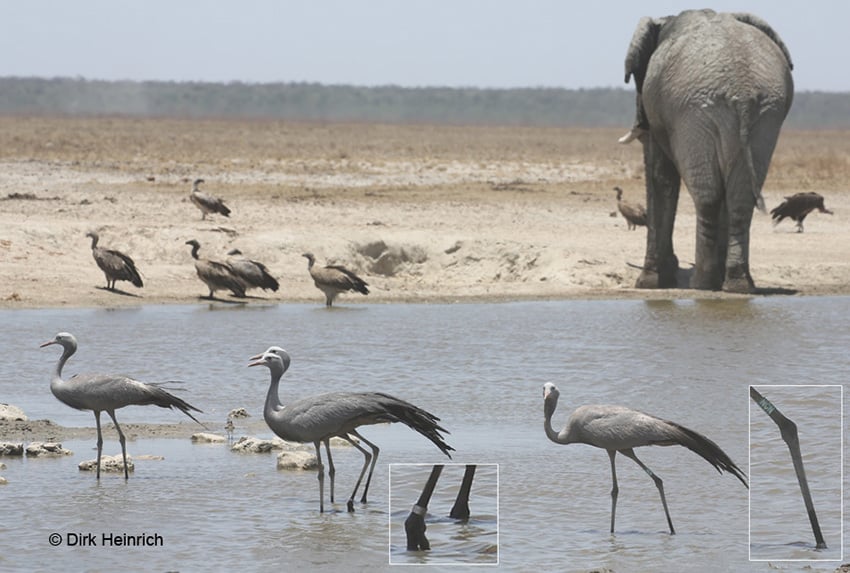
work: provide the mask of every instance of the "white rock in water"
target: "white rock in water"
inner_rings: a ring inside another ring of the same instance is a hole
[[[7,485],[8,481],[4,477],[0,476],[0,485]]]
[[[102,456],[101,463],[101,472],[119,472],[123,473],[124,469],[122,456],[120,454],[113,456]],[[97,459],[80,462],[78,467],[80,471],[96,471],[97,467]],[[134,464],[131,458],[128,456],[128,472],[134,472]]]
[[[0,456],[22,456],[24,452],[23,443],[18,443],[0,442]]]
[[[72,451],[63,448],[61,443],[51,442],[31,442],[26,448],[26,453],[28,457],[45,457],[56,456],[73,455]]]
[[[230,411],[228,415],[228,419],[237,418],[246,418],[251,416],[245,408],[237,408]]]
[[[271,440],[266,440],[251,436],[243,436],[231,447],[231,451],[247,453],[266,453],[275,450],[285,449],[285,442],[277,437]]]
[[[6,469],[6,465],[4,463],[0,463],[0,470],[2,470]]]
[[[353,445],[348,441],[339,437],[332,437],[330,440],[330,446],[347,446],[351,447]],[[352,435],[352,441],[359,444],[360,440],[357,438]]]
[[[18,407],[10,404],[0,403],[0,421],[28,421],[27,417],[22,410]]]
[[[294,451],[285,451],[280,453],[277,458],[277,470],[307,470],[317,468],[317,460],[315,455],[306,451],[296,450]]]
[[[203,433],[196,433],[191,436],[191,441],[195,442],[210,443],[222,443],[226,442],[226,438],[222,436],[216,434],[210,433]]]

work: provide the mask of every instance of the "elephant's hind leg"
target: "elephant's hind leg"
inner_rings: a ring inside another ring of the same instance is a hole
[[[725,262],[725,279],[722,286],[723,291],[749,294],[754,293],[756,289],[749,268],[749,253],[750,229],[756,201],[753,186],[761,187],[761,178],[753,182],[749,171],[744,167],[743,162],[739,162],[730,175],[727,185],[729,189],[726,195],[728,219],[728,251]]]
[[[680,177],[674,163],[666,156],[653,135],[642,138],[647,186],[647,246],[643,270],[636,283],[636,288],[677,288],[678,260],[674,253],[672,238],[680,187]]]
[[[723,285],[725,264],[727,253],[726,237],[727,233],[727,222],[725,214],[725,201],[715,201],[711,202],[699,199],[700,197],[709,196],[711,191],[696,188],[692,193],[695,200],[697,219],[695,261],[695,269],[690,281],[691,288],[702,290],[720,290]]]

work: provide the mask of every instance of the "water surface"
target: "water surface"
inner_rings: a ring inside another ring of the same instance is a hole
[[[81,347],[66,367],[66,376],[83,371],[122,372],[147,381],[183,380],[183,398],[205,411],[200,419],[219,429],[231,408],[246,407],[261,437],[272,437],[259,421],[268,384],[267,370],[246,367],[249,357],[271,345],[285,346],[293,359],[281,387],[283,401],[329,390],[384,391],[410,401],[440,416],[455,450],[453,463],[499,463],[498,552],[500,566],[510,570],[721,571],[801,570],[810,563],[749,562],[749,492],[733,476],[720,474],[684,447],[639,448],[638,456],[663,479],[676,535],[670,536],[655,486],[632,461],[618,455],[619,496],[616,534],[609,534],[611,476],[607,453],[587,445],[555,445],[543,435],[542,384],[557,383],[562,399],[553,421],[559,428],[575,406],[591,403],[623,404],[685,425],[715,440],[746,472],[749,455],[750,384],[843,384],[846,376],[850,298],[775,297],[737,300],[657,301],[576,301],[438,305],[350,305],[332,309],[298,304],[240,307],[211,305],[0,312],[5,341],[0,362],[0,401],[20,405],[32,419],[48,418],[67,426],[92,426],[93,414],[69,409],[51,395],[48,383],[60,349],[37,347],[62,329],[76,334]],[[449,462],[430,442],[399,424],[366,428],[363,433],[382,448],[368,503],[348,515],[344,503],[362,465],[361,453],[346,447],[334,455],[338,493],[334,511],[319,515],[316,473],[276,471],[271,455],[238,455],[219,445],[194,445],[187,439],[140,439],[127,442],[130,455],[164,455],[164,460],[139,460],[128,484],[113,474],[100,481],[76,469],[78,461],[94,458],[93,440],[65,443],[75,454],[63,459],[6,459],[5,518],[0,526],[0,570],[108,570],[112,559],[149,570],[229,569],[266,571],[283,566],[332,571],[390,568],[388,464]],[[163,536],[165,546],[149,548],[50,547],[49,533],[115,531],[137,534],[154,532]],[[773,512],[771,528],[789,533],[768,543],[803,542],[794,551],[798,559],[822,559],[805,534],[808,521],[803,511]],[[835,452],[820,455],[818,444],[834,443],[834,426],[813,429],[811,472],[834,475]],[[119,422],[176,422],[184,415],[151,406],[120,409]],[[841,507],[826,505],[817,509],[831,534],[829,558],[840,559]],[[106,429],[106,454],[120,451],[113,431]],[[832,571],[838,562],[812,563],[814,571]],[[476,551],[493,540],[489,533],[469,545]],[[831,496],[840,485],[833,480],[825,487]],[[831,415],[837,407],[830,403],[818,406]],[[819,459],[829,460],[826,470],[816,468]]]

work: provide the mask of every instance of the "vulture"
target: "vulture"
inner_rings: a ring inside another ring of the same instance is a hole
[[[790,218],[796,221],[797,233],[803,233],[803,222],[807,215],[816,209],[821,213],[834,214],[831,210],[826,209],[824,205],[824,198],[820,194],[813,192],[807,192],[787,196],[781,204],[770,211],[773,221],[774,227],[785,218]]]
[[[632,204],[622,200],[622,196],[623,192],[621,188],[615,186],[614,189],[616,192],[618,209],[627,222],[627,229],[634,230],[638,225],[643,226],[647,226],[646,213],[645,208],[639,204]]]
[[[192,247],[192,256],[195,260],[195,269],[200,279],[206,284],[210,291],[209,298],[212,299],[216,290],[231,290],[234,295],[238,297],[245,297],[245,288],[229,263],[200,258],[198,255],[200,245],[197,240],[193,239],[185,242]]]
[[[193,187],[190,196],[192,202],[202,213],[202,220],[204,220],[207,214],[214,213],[219,213],[229,218],[230,210],[222,200],[199,190],[199,184],[205,181],[202,179],[196,179],[193,183]]]
[[[365,295],[369,295],[368,284],[354,273],[342,266],[336,265],[328,265],[320,268],[314,266],[315,258],[312,253],[306,253],[302,255],[308,259],[308,270],[314,281],[315,286],[326,295],[326,307],[331,307],[334,299],[340,292],[355,291]]]
[[[266,266],[259,262],[247,259],[243,257],[235,258],[236,255],[243,255],[239,249],[233,249],[228,252],[229,257],[228,262],[237,278],[242,282],[244,290],[254,288],[269,289],[273,291],[277,291],[279,287],[279,283],[269,272]]]
[[[97,232],[91,231],[85,235],[92,239],[91,247],[93,257],[98,266],[104,273],[106,278],[108,290],[115,290],[115,282],[119,280],[131,282],[135,287],[139,288],[143,287],[143,282],[132,258],[116,250],[104,248],[98,246],[99,236]]]

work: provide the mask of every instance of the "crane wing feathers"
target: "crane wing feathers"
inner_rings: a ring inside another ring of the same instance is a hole
[[[168,383],[145,383],[123,375],[87,374],[77,374],[67,381],[52,388],[53,392],[61,401],[75,408],[101,411],[118,409],[130,405],[154,405],[165,408],[177,408],[198,422],[188,411],[202,411],[166,391],[162,386]]]
[[[453,448],[444,442],[440,432],[448,432],[438,424],[439,418],[415,405],[383,393],[328,393],[295,401],[284,408],[280,413],[290,436],[280,436],[286,439],[292,439],[303,442],[310,442],[347,433],[362,425],[401,422],[426,437],[448,456]]]
[[[678,424],[642,412],[619,406],[583,406],[575,410],[568,423],[568,431],[574,441],[585,443],[609,450],[621,450],[650,445],[682,445],[699,455],[720,472],[725,471],[731,473],[746,485],[745,476],[740,469],[718,445],[704,435]]]

